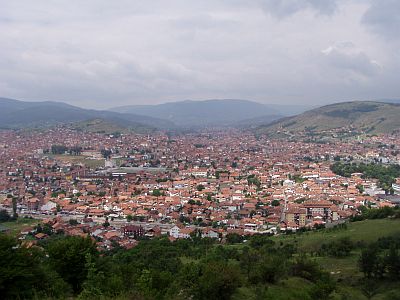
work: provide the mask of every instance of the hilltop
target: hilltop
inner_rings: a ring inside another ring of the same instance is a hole
[[[257,127],[257,133],[271,133],[284,132],[289,133],[312,132],[321,132],[329,130],[337,129],[346,127],[355,131],[371,134],[386,133],[390,133],[400,128],[400,104],[394,103],[389,103],[370,101],[353,101],[333,104],[310,110],[296,116],[284,118],[276,121],[268,125]]]

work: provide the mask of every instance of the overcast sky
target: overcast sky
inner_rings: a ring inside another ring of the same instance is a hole
[[[25,100],[59,100],[84,107],[101,108],[131,104],[149,104],[191,99],[195,100],[221,98],[247,99],[265,103],[308,104],[322,104],[339,101],[385,98],[400,98],[400,1],[396,0],[202,0],[117,1],[103,0],[45,0],[0,0],[0,96]]]

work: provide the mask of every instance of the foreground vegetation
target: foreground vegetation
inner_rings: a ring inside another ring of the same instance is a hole
[[[142,241],[135,248],[127,250],[116,247],[110,252],[99,253],[94,242],[90,238],[72,237],[56,235],[29,248],[19,244],[17,240],[8,235],[0,235],[0,293],[4,299],[43,298],[116,299],[398,299],[400,276],[400,220],[395,218],[397,210],[392,210],[390,216],[379,214],[383,219],[356,221],[336,228],[276,237],[254,236],[244,243],[237,237],[233,235],[227,240],[231,243],[239,242],[238,246],[221,245],[210,239],[195,238],[170,242],[167,237]]]

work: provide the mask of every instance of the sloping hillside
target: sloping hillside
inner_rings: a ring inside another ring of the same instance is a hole
[[[258,133],[266,133],[283,132],[298,133],[303,131],[316,132],[341,128],[351,128],[356,131],[372,134],[379,133],[389,133],[394,131],[400,129],[400,105],[393,103],[386,103],[370,101],[355,101],[353,102],[348,102],[332,104],[308,111],[297,116],[281,119],[266,126],[260,126],[257,130]]]

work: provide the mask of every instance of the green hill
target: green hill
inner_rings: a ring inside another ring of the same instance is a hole
[[[96,119],[102,119],[110,125],[136,130],[137,129],[141,130],[145,128],[149,130],[154,129],[163,129],[174,128],[175,125],[169,121],[147,116],[127,113],[120,113],[101,110],[85,109],[60,102],[45,101],[35,102],[28,102],[4,98],[0,98],[0,128],[4,128],[8,129],[19,128],[44,127],[59,124],[69,124],[77,122],[84,122]]]
[[[371,101],[353,101],[333,104],[314,109],[298,115],[278,120],[268,125],[257,128],[257,132],[261,134],[266,133],[290,133],[313,132],[320,132],[343,128],[349,129],[356,131],[370,134],[385,133],[390,133],[396,130],[400,129],[400,105],[396,103],[387,103]]]

